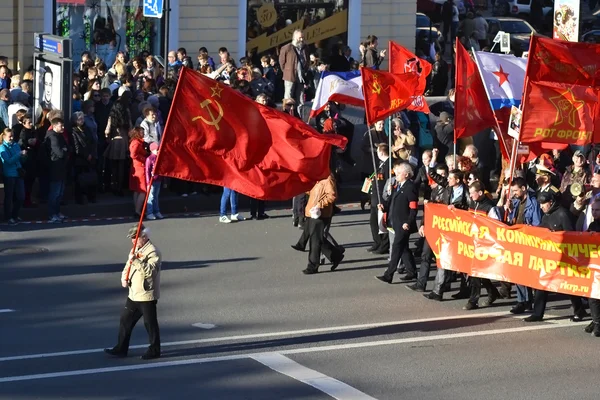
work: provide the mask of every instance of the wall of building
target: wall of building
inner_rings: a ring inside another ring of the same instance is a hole
[[[44,0],[5,0],[0,2],[0,55],[8,57],[9,61],[9,65],[11,69],[16,69],[20,57],[26,68],[32,63],[33,41],[33,33],[44,25]]]
[[[209,53],[213,57],[218,57],[217,52],[219,47],[226,47],[235,57],[238,53],[239,47],[238,43],[239,7],[239,0],[179,0],[179,46],[186,48],[189,54],[195,59],[198,49],[203,46],[207,48]]]

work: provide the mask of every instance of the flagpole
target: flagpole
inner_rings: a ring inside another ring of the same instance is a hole
[[[471,50],[473,54],[473,58],[477,67],[481,80],[489,102],[491,108],[491,99],[490,94],[483,75],[482,70],[474,49],[471,45]],[[502,135],[499,123],[496,114],[492,107],[492,110],[496,124],[498,140],[502,140],[503,146],[507,151],[507,147]]]
[[[391,178],[392,174],[392,159],[393,161],[392,152],[392,134],[393,136],[392,129],[392,118],[390,115],[389,119],[388,128],[389,132],[388,135],[388,160],[389,158],[388,167],[388,178]]]
[[[459,114],[456,109],[456,90],[458,86],[458,74],[456,70],[458,68],[455,68],[454,79],[455,77],[455,82],[454,88],[455,92],[454,101],[454,116],[458,115]],[[454,144],[453,148],[454,160],[454,166],[456,169],[456,150],[457,144],[456,129],[454,129],[453,134],[453,140]],[[458,48],[459,42],[458,36],[457,38],[456,36],[455,43],[456,48]],[[455,55],[455,61],[456,59],[456,51],[454,51]],[[437,160],[433,160],[436,161],[437,163]]]
[[[152,183],[151,179],[150,186],[146,189],[145,199],[139,221],[132,249],[132,254],[135,254],[144,217],[150,192],[150,188]],[[155,163],[154,170],[156,170],[159,163],[161,159],[161,151],[162,145],[168,132],[167,128],[171,119],[172,114],[171,110],[168,116],[163,130],[163,134],[160,143],[156,161]],[[178,89],[183,77],[187,73],[187,68],[182,68],[174,94],[172,102],[174,102],[178,94]],[[130,274],[131,266],[133,262],[133,257],[128,264],[127,269],[125,275],[125,280],[128,281]]]
[[[377,168],[375,159],[375,155],[373,151],[371,151],[372,161],[374,169],[374,181],[377,195],[378,203],[379,204],[381,204],[381,198],[378,185],[377,182]],[[368,130],[371,147],[372,150],[374,147],[374,143],[372,138],[371,127],[372,126],[368,125]],[[371,186],[373,187],[373,182]]]

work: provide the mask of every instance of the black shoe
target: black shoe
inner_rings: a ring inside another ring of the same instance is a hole
[[[480,306],[476,303],[474,303],[470,301],[463,307],[463,310],[472,310],[480,308],[478,307]]]
[[[593,328],[592,336],[596,337],[600,337],[600,327],[596,326],[595,326],[594,330]]]
[[[587,333],[592,333],[594,331],[595,327],[595,323],[593,321],[589,323],[589,325],[584,328],[584,331]]]
[[[251,214],[247,219],[248,220],[253,220],[257,219],[255,215]]]
[[[413,291],[422,292],[426,291],[424,290],[426,289],[416,283],[413,284],[404,286],[408,289],[412,290]]]
[[[338,250],[339,250],[341,254],[344,254],[346,249],[342,246],[340,246],[342,245],[338,246]]]
[[[295,250],[302,252],[303,252],[306,250],[297,244],[289,246]]]
[[[160,353],[150,352],[149,351],[140,357],[143,360],[149,360],[156,359],[160,358]]]
[[[584,321],[585,318],[589,316],[589,314],[585,313],[581,313],[583,314],[575,315],[571,316],[570,319],[571,322],[580,322]]]
[[[127,357],[127,352],[120,351],[115,348],[108,348],[104,349],[104,351],[105,353],[115,357],[122,358]]]
[[[404,274],[406,273],[406,269],[405,267],[401,267],[397,269],[398,274]]]
[[[470,293],[467,291],[460,291],[451,296],[454,299],[466,299],[470,297]]]
[[[385,255],[389,254],[389,249],[378,249],[371,252],[374,254],[378,254]]]
[[[539,322],[543,320],[543,317],[538,316],[534,315],[532,315],[523,319],[524,322]]]
[[[261,214],[257,216],[257,220],[262,220],[271,218],[270,217],[270,216],[264,213],[262,214]]]
[[[380,248],[377,246],[372,246],[369,248],[365,250],[368,252],[374,252],[378,250]]]
[[[360,206],[362,211],[365,211],[365,208],[366,200],[361,200],[360,202]]]
[[[416,279],[416,276],[412,274],[408,274],[405,276],[400,278],[401,281],[406,282],[411,281]]]
[[[302,272],[307,275],[314,274],[318,273],[318,270],[308,269],[308,268],[302,271]]]
[[[299,220],[295,218],[293,218],[293,225],[294,227],[298,227],[299,225]]]
[[[390,284],[392,283],[392,278],[388,278],[384,275],[380,276],[376,276],[375,278],[383,282]]]
[[[343,259],[344,258],[344,254],[342,253],[338,260],[332,262],[332,265],[330,269],[331,271],[335,271]]]
[[[423,294],[424,297],[431,300],[442,301],[443,301],[443,296],[434,292],[435,291],[431,291],[431,292],[427,294]]]
[[[524,302],[520,302],[518,303],[509,311],[513,314],[522,314],[527,311],[531,309],[530,305],[528,303]]]

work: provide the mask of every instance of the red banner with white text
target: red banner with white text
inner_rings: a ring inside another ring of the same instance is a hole
[[[462,272],[471,276],[520,284],[533,288],[566,294],[600,299],[600,233],[561,232],[553,232],[548,229],[523,225],[509,226],[487,217],[460,210],[449,210],[447,206],[436,204],[426,204],[424,216],[425,236],[437,259],[438,268]]]

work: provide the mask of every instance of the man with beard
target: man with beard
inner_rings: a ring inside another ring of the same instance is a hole
[[[573,231],[574,229],[571,216],[568,210],[561,206],[557,196],[549,192],[543,192],[539,194],[538,199],[541,209],[544,214],[542,218],[541,226],[556,232],[565,231]],[[525,322],[535,322],[542,321],[546,306],[548,296],[548,292],[543,290],[537,290],[535,294],[534,303],[534,310],[532,315],[524,319]],[[580,296],[570,296],[574,311],[574,315],[570,321],[578,322],[582,321],[587,315]]]
[[[302,30],[294,30],[292,42],[282,47],[280,51],[279,63],[283,72],[284,88],[284,98],[288,99],[293,97],[298,108],[298,114],[302,117],[302,108],[304,104],[304,94],[305,88],[308,83],[306,75],[309,67],[309,62],[308,51],[304,44],[304,39]]]
[[[477,215],[487,216],[493,219],[501,220],[501,216],[498,213],[493,202],[489,197],[485,195],[483,185],[478,180],[469,185],[469,194],[471,201],[469,207],[469,211]],[[482,306],[490,306],[500,295],[497,290],[489,279],[473,277],[470,277],[471,283],[471,295],[467,303],[462,309],[473,310],[479,307],[478,301],[481,294],[481,288],[482,284],[486,288],[488,295],[487,299],[482,302]]]

